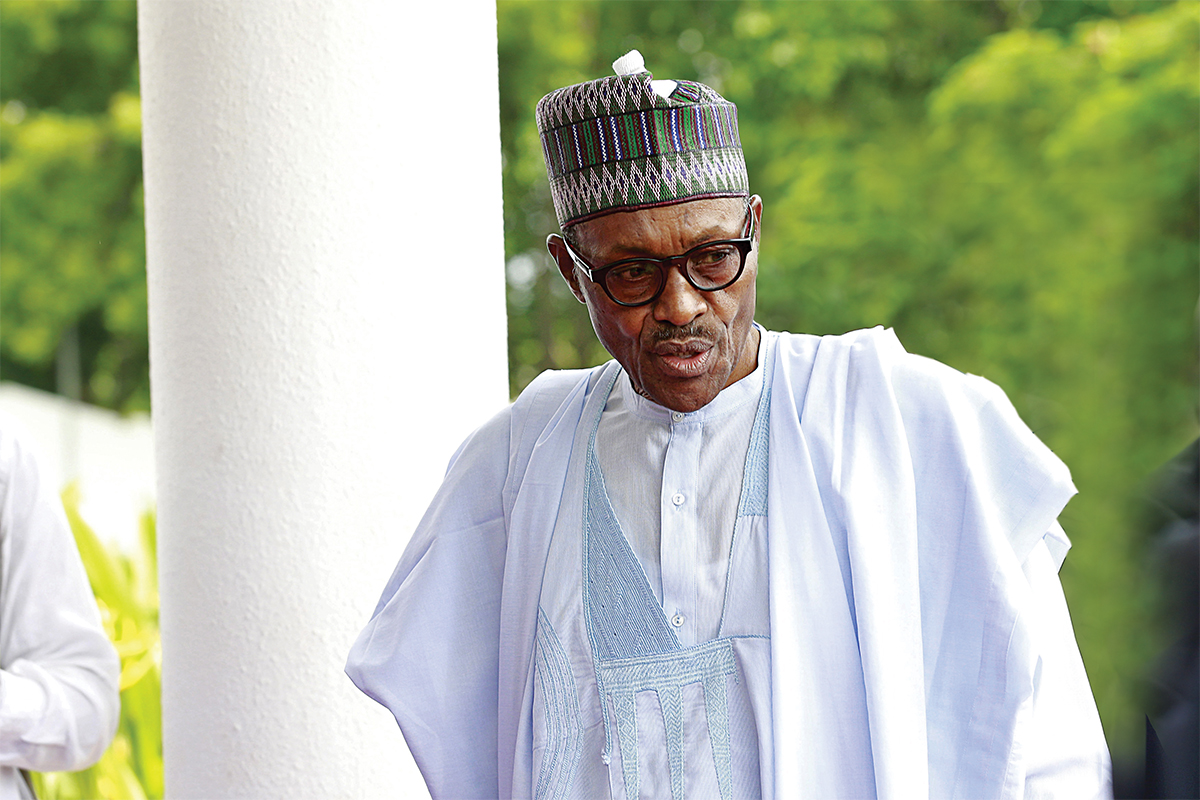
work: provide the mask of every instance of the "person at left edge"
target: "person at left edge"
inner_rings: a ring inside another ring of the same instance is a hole
[[[49,485],[29,445],[14,433],[15,423],[0,417],[0,800],[34,797],[25,771],[76,771],[94,764],[103,755],[115,732],[119,715],[119,659],[101,624],[99,611],[55,488]]]

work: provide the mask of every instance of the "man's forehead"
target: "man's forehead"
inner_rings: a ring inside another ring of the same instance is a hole
[[[626,251],[632,253],[651,253],[660,250],[665,240],[677,240],[688,246],[717,238],[727,238],[739,236],[741,232],[732,230],[743,221],[747,198],[731,197],[727,198],[705,198],[632,211],[612,212],[569,227],[578,243],[596,251]]]

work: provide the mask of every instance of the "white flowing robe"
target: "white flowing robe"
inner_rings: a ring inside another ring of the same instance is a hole
[[[865,797],[1016,798],[1068,791],[1074,797],[1106,792],[1108,753],[1055,575],[1069,544],[1054,520],[1074,490],[1067,469],[1021,422],[1004,394],[989,382],[906,353],[889,330],[875,329],[832,338],[778,334],[768,375],[771,394],[767,492],[772,767],[763,778],[764,796],[791,798]],[[557,521],[581,491],[568,466],[587,443],[586,407],[594,410],[618,366],[612,363],[594,370],[543,374],[514,403],[465,441],[350,656],[346,671],[361,689],[393,711],[435,798],[530,797],[538,769],[533,752],[534,651],[540,599],[558,576],[545,568]]]
[[[31,796],[19,770],[48,771],[81,770],[99,759],[112,739],[119,719],[119,659],[101,624],[100,614],[55,487],[49,485],[28,445],[14,435],[15,423],[0,418],[0,800]]]

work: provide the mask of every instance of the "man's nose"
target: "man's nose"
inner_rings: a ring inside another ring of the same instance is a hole
[[[693,287],[686,279],[682,271],[683,265],[676,262],[667,272],[666,283],[660,296],[654,305],[654,316],[657,320],[669,323],[677,327],[683,327],[708,310],[706,300],[701,292]]]

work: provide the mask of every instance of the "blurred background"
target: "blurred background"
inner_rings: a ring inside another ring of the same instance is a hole
[[[554,88],[611,73],[612,60],[637,47],[656,77],[703,80],[737,104],[752,190],[765,198],[757,319],[769,328],[823,334],[876,325],[893,326],[906,348],[1000,383],[1031,427],[1068,463],[1080,490],[1061,518],[1075,545],[1061,572],[1080,646],[1115,759],[1136,760],[1141,752],[1152,667],[1173,636],[1148,551],[1156,518],[1146,507],[1151,476],[1197,436],[1198,158],[1200,147],[1200,3],[983,0],[979,2],[559,2],[497,1],[511,391],[515,394],[543,369],[586,366],[608,359],[544,251],[545,235],[557,230],[532,111],[537,99]],[[135,5],[131,0],[0,1],[0,404],[48,402],[64,420],[103,413],[104,425],[134,431],[108,445],[130,473],[153,468],[142,431],[150,408]],[[126,712],[118,742],[97,768],[81,775],[41,777],[44,797],[160,797],[153,524],[142,485],[121,489],[86,476],[88,422],[44,425],[67,492],[68,509],[111,631],[125,659]],[[122,526],[98,500],[122,493],[139,499]],[[425,256],[447,260],[471,255],[460,247]]]

